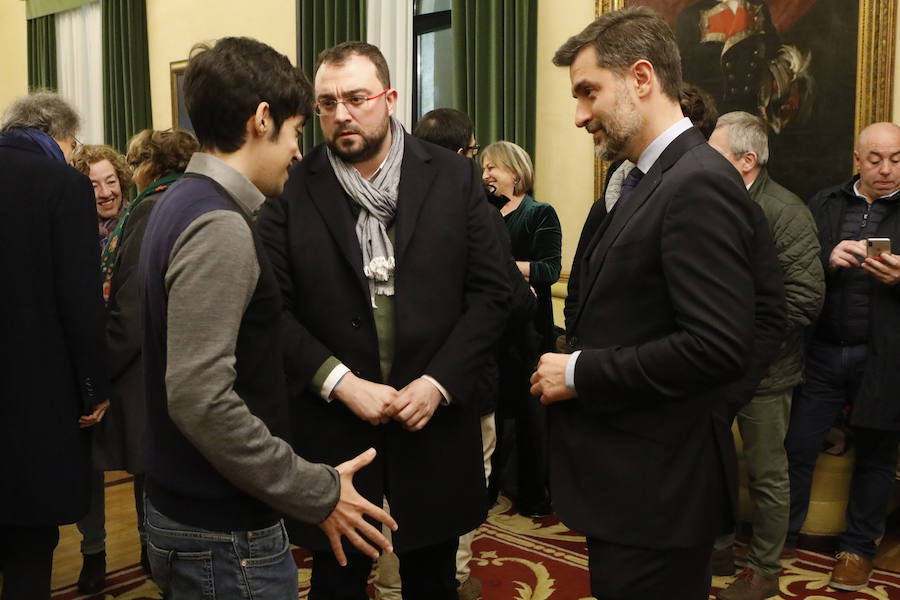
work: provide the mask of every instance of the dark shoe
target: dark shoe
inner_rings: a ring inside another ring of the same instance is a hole
[[[829,586],[835,589],[847,591],[855,591],[865,587],[868,583],[873,567],[873,562],[861,556],[854,553],[844,551],[837,554],[837,561],[832,572]]]
[[[140,555],[140,564],[148,576],[152,576],[148,553],[146,545],[142,545]]]
[[[94,594],[98,593],[104,589],[105,583],[106,567],[105,552],[83,555],[83,565],[79,577],[77,587],[80,594]]]
[[[482,585],[479,579],[470,576],[466,581],[462,583],[458,589],[458,600],[478,600],[481,596]]]
[[[749,544],[736,548],[734,555],[734,563],[742,568],[748,566],[747,558],[749,551]],[[779,559],[784,563],[797,558],[797,552],[796,548],[784,547],[780,554]]]
[[[750,568],[745,568],[730,586],[718,593],[716,597],[719,600],[762,600],[779,595],[779,587],[778,576],[768,576],[757,572]]]
[[[547,516],[553,513],[552,505],[548,500],[534,504],[526,504],[519,506],[519,513],[523,516],[534,518],[538,518]]]
[[[711,568],[713,576],[732,576],[735,572],[735,563],[733,547],[729,547],[719,550],[714,549],[711,558]]]

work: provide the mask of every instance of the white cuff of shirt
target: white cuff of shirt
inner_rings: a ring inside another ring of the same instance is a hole
[[[432,377],[428,375],[422,375],[421,378],[425,379],[436,387],[442,396],[441,405],[445,406],[449,405],[451,401],[451,397],[449,393],[437,380]]]
[[[340,381],[350,370],[347,366],[341,363],[342,364],[337,365],[326,378],[322,386],[320,393],[321,397],[327,402],[330,402],[332,399],[331,395],[334,389]]]
[[[574,392],[575,390],[575,368],[577,360],[582,350],[578,350],[571,354],[571,355],[567,362],[565,372],[565,385]]]

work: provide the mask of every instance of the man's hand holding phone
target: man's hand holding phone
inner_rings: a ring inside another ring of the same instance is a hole
[[[863,240],[843,240],[835,246],[831,253],[828,266],[830,270],[836,270],[840,268],[848,268],[859,267],[866,256],[866,242]]]

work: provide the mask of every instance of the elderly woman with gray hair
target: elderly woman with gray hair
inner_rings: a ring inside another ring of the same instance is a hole
[[[88,179],[69,166],[80,119],[73,109],[55,93],[39,92],[15,100],[0,118],[0,275],[5,287],[0,297],[0,442],[0,479],[5,493],[0,494],[0,562],[4,566],[3,600],[49,598],[53,550],[58,542],[58,525],[76,521],[84,515],[89,505],[90,438],[83,429],[101,420],[107,397],[103,329],[103,306],[100,294],[95,202]]]

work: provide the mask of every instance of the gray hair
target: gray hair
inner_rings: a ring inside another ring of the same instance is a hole
[[[53,91],[41,90],[16,99],[7,108],[0,119],[0,132],[16,128],[33,128],[41,131],[56,139],[65,139],[74,136],[80,129],[80,119],[76,111],[60,96]]]
[[[769,157],[767,124],[760,117],[741,111],[736,111],[720,115],[715,128],[728,127],[728,138],[729,150],[733,157],[738,158],[749,152],[755,154],[757,158],[757,164],[761,167],[766,165]]]

